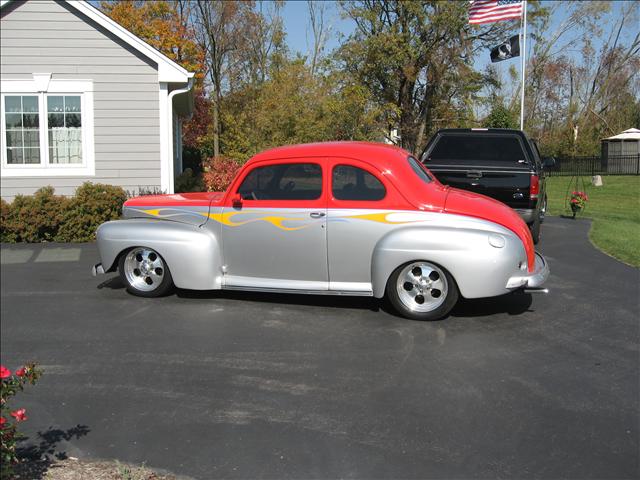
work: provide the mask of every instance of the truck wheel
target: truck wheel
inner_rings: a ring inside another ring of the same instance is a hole
[[[150,248],[144,247],[136,247],[121,255],[119,262],[119,273],[122,280],[125,284],[128,292],[141,297],[157,297],[165,295],[170,292],[173,287],[172,276],[166,263],[156,251]]]
[[[538,217],[530,224],[528,224],[532,236],[533,242],[536,246],[539,243],[541,226],[541,222],[540,217]]]
[[[407,318],[418,320],[435,320],[445,317],[451,310],[457,302],[459,295],[457,286],[453,278],[444,268],[426,261],[413,261],[400,266],[393,272],[388,281],[386,291],[388,299],[397,312]]]

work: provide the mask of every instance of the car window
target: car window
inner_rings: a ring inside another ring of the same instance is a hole
[[[423,165],[418,162],[419,161],[412,156],[408,157],[408,161],[411,167],[421,180],[422,180],[426,183],[430,183],[433,180],[429,174],[428,174]]]
[[[455,135],[447,134],[440,137],[433,148],[428,154],[426,162],[437,164],[497,165],[525,163],[526,157],[523,146],[517,136],[513,135]]]
[[[372,174],[358,167],[347,165],[338,165],[333,168],[332,177],[332,191],[334,199],[343,200],[368,201],[375,201],[383,199],[386,194],[385,186]]]
[[[242,198],[248,200],[314,200],[320,198],[322,190],[322,173],[320,165],[311,163],[292,163],[288,164],[280,164],[258,167],[252,170],[245,178],[238,190]]]

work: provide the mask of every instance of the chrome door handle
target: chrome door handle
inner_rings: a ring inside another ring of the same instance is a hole
[[[324,212],[311,212],[310,215],[311,218],[321,218],[325,216],[327,214]]]

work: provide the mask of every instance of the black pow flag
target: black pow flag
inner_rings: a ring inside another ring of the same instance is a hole
[[[514,35],[508,40],[501,44],[491,49],[491,59],[492,63],[494,63],[509,59],[520,55],[519,35]]]

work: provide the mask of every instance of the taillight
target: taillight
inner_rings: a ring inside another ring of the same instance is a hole
[[[530,180],[530,200],[534,200],[538,198],[540,185],[539,184],[539,176],[537,175],[531,175]]]

